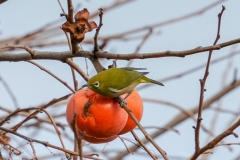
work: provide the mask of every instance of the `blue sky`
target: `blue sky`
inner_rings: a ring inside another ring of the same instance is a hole
[[[207,46],[212,45],[216,35],[217,27],[217,16],[221,9],[221,5],[227,6],[223,15],[221,29],[221,37],[219,43],[235,39],[240,37],[240,20],[239,22],[240,13],[239,9],[240,1],[236,0],[230,1],[223,1],[214,7],[203,13],[179,22],[169,24],[154,28],[154,32],[158,33],[151,36],[141,48],[139,53],[149,53],[169,50],[176,51],[180,51],[195,48],[199,46]],[[103,18],[103,25],[99,37],[109,36],[136,28],[146,26],[165,21],[195,12],[216,1],[210,0],[195,1],[189,0],[173,2],[171,1],[146,1],[141,0],[128,3],[116,9],[105,12]],[[21,108],[28,107],[45,103],[53,99],[69,93],[68,89],[49,75],[32,65],[26,62],[0,62],[0,75],[8,84],[14,93]],[[61,9],[57,1],[27,0],[18,1],[16,0],[10,0],[0,5],[0,40],[11,37],[23,36],[30,32],[34,31],[48,23],[60,18]],[[173,102],[187,109],[197,106],[199,98],[199,89],[200,91],[199,79],[203,77],[204,70],[202,69],[183,77],[170,81],[164,82],[165,87],[160,87],[153,85],[139,92],[143,98],[151,98]],[[206,64],[208,53],[204,52],[183,58],[174,57],[153,59],[138,60],[134,60],[131,65],[135,67],[147,67],[149,72],[148,77],[158,80],[190,69],[201,64]],[[192,128],[195,124],[194,120],[188,119],[176,127],[180,134],[169,131],[156,139],[157,143],[171,156],[189,157],[194,152],[194,131]],[[234,57],[210,66],[210,73],[206,83],[205,101],[211,97],[232,81],[233,77],[234,69],[238,67],[238,79],[240,74],[239,69],[240,55]],[[141,122],[143,126],[157,126],[162,127],[174,118],[180,112],[176,109],[160,104],[156,104],[144,102],[145,109],[143,118]],[[50,70],[61,78],[65,80],[69,85],[73,86],[70,69],[65,63],[47,60],[39,60],[37,62]],[[134,53],[142,39],[136,39],[131,41],[112,40],[104,50],[114,53]],[[214,103],[213,107],[220,105],[225,109],[238,112],[240,103],[239,100],[240,91],[239,88],[229,94],[220,101]],[[233,150],[231,152],[225,147],[219,147],[213,151],[213,154],[209,155],[209,160],[220,159],[232,159],[239,154],[239,146],[232,146]],[[87,8],[91,14],[99,8],[113,3],[113,0],[99,1],[77,1],[73,0],[74,6],[80,5],[80,9]],[[213,131],[216,136],[226,129],[233,116],[229,114],[221,113],[216,121],[216,125]],[[14,110],[14,104],[1,83],[0,84],[0,105]],[[233,51],[239,50],[239,45],[233,45],[213,52],[212,60],[229,54]],[[36,138],[58,145],[59,141],[54,134],[49,133],[47,137],[44,134],[49,132],[40,131]],[[203,112],[203,125],[210,129],[212,121],[215,118],[213,110],[208,110]],[[117,139],[107,145],[105,151],[118,150],[125,150],[124,145]],[[35,48],[33,49],[44,51],[64,51],[68,50],[68,45],[62,45],[44,48]],[[37,155],[59,153],[53,149],[47,149],[36,143]],[[136,159],[149,159],[141,149],[138,154],[126,156],[125,160]],[[82,58],[76,58],[75,62],[86,72],[85,60]],[[207,141],[209,136],[206,132],[202,131],[200,141],[202,147]],[[65,109],[65,105],[57,109],[49,108],[50,113],[63,113]],[[48,41],[65,40],[65,35],[59,31],[58,37],[53,37]],[[233,136],[229,136],[224,142],[239,142]],[[117,63],[119,67],[123,67],[127,65],[127,61],[118,60]],[[93,67],[89,61],[88,62],[90,76],[95,74]],[[83,45],[83,50],[93,50],[93,45]],[[95,31],[86,34],[86,39],[91,39],[94,35]],[[66,144],[67,148],[72,149],[72,145],[70,141],[66,140]],[[77,76],[79,85],[82,85],[84,81],[80,76]],[[105,67],[111,64],[113,60],[108,60],[103,63]],[[104,145],[94,145],[100,152]],[[149,144],[146,145],[155,153],[159,153]],[[14,124],[20,119],[11,119],[10,125]],[[62,0],[63,8],[67,11],[66,2]],[[57,120],[66,124],[66,120],[62,118]],[[55,25],[59,26],[66,21],[62,17],[62,22]],[[145,35],[148,31],[144,31],[136,35]],[[27,132],[33,134],[35,129],[29,129]],[[130,133],[123,136],[133,139]],[[157,129],[149,129],[148,132],[153,133]],[[143,138],[142,134],[136,129],[137,134]],[[98,24],[98,17],[92,19]],[[22,134],[26,133],[26,130],[19,130]],[[104,155],[99,153],[101,158],[105,159]],[[57,156],[53,156],[53,159],[61,159]],[[236,129],[236,133],[240,133],[240,129]],[[87,148],[83,151],[91,153]],[[132,143],[127,143],[130,147]],[[26,52],[21,50],[17,52]],[[6,114],[0,112],[0,115]],[[48,129],[53,126],[47,126]]]

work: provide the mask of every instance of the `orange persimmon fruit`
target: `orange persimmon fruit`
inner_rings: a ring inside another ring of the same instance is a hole
[[[127,121],[128,115],[119,105],[113,98],[107,98],[93,92],[87,88],[79,91],[71,98],[67,106],[66,115],[68,123],[71,127],[75,113],[77,114],[76,121],[76,125],[81,135],[85,135],[90,138],[95,137],[100,139],[103,138],[108,138],[118,134],[122,130],[125,125]],[[88,101],[89,99],[91,104],[87,111],[87,115],[84,114],[84,106]]]
[[[80,134],[83,135],[83,139],[91,143],[104,143],[109,142],[117,138],[119,134],[123,134],[127,132],[132,130],[136,125],[128,115],[125,110],[121,108],[117,102],[112,98],[104,97],[94,92],[87,88],[86,88],[77,92],[70,100],[67,107],[66,112],[66,117],[69,125],[72,129],[72,124],[75,112],[77,116],[76,119],[76,126]],[[136,90],[126,99],[128,106],[139,121],[141,120],[142,115],[143,111],[143,107],[142,100]],[[86,111],[85,107],[88,103],[89,107]],[[124,98],[126,95],[121,96]]]

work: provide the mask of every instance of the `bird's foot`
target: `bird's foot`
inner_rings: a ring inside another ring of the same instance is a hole
[[[126,100],[120,97],[117,97],[115,98],[116,100],[119,104],[122,109],[124,105],[127,105],[127,102],[125,101]]]

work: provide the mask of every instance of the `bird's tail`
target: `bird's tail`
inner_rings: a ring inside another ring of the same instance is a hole
[[[153,80],[153,79],[148,78],[144,76],[145,77],[141,78],[141,82],[144,83],[152,83],[162,86],[163,86],[165,85],[161,83],[161,82]]]
[[[165,85],[161,83],[161,82],[150,79],[149,79],[151,83],[152,83],[163,86]]]

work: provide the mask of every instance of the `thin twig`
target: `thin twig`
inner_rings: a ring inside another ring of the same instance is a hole
[[[148,141],[152,143],[152,144],[159,152],[165,160],[169,160],[168,159],[166,152],[160,148],[156,142],[152,139],[139,122],[132,112],[125,103],[124,105],[123,103],[122,107],[128,114],[136,124],[138,127],[142,132],[145,136],[145,137]]]
[[[235,68],[234,70],[234,74],[232,83],[236,83],[235,82],[237,79],[238,68]]]
[[[98,40],[98,36],[101,28],[103,24],[102,22],[103,14],[103,9],[101,8],[99,8],[100,13],[99,15],[99,19],[100,17],[98,28],[97,27],[96,32],[94,38],[94,49],[91,55],[90,57],[89,55],[89,58],[95,68],[98,73],[104,70],[104,68],[99,61],[97,56],[96,55],[97,52],[102,51],[99,49]]]
[[[143,98],[142,97],[143,101],[148,102],[162,104],[178,109],[182,113],[191,118],[196,122],[197,122],[197,120],[194,116],[194,112],[193,114],[192,112],[185,109],[183,108],[185,107],[182,107],[174,103],[170,102],[157,99],[147,98]],[[212,130],[209,129],[202,124],[201,127],[202,129],[212,137],[216,136],[215,135],[212,131]],[[162,127],[159,129],[172,130],[173,130],[173,128],[166,126],[167,127]]]
[[[77,143],[78,145],[77,139],[74,135],[74,152],[78,152],[77,149],[78,151],[78,146]],[[73,160],[78,160],[78,156],[74,155]]]
[[[27,108],[21,109],[19,108],[14,111],[6,116],[5,118],[0,121],[0,126],[1,126],[13,116],[19,113],[20,112],[28,111],[32,110],[36,110],[38,108],[34,107],[30,107],[32,108]],[[1,110],[3,108],[1,107],[0,107]]]
[[[30,107],[21,109],[17,109],[14,111],[9,109],[5,107],[0,106],[0,109],[4,111],[9,113],[10,114],[6,117],[2,118],[0,118],[1,119],[0,124],[0,126],[4,124],[4,123],[10,119],[10,117],[14,116],[15,115],[21,115],[26,117],[30,115],[27,112],[27,111],[32,110],[36,110],[39,108],[37,107]],[[33,123],[36,124],[40,122],[43,122],[51,124],[51,121],[47,119],[36,117],[32,117],[35,118],[39,121],[37,123]],[[56,125],[62,128],[64,128],[64,125],[58,122],[57,123]],[[64,115],[65,117],[65,114]]]
[[[101,28],[103,24],[102,21],[103,13],[103,9],[101,8],[99,8],[100,14],[99,15],[99,19],[100,17],[98,28],[97,27],[96,32],[94,38],[94,51],[99,51],[98,40],[97,39]]]
[[[240,145],[240,142],[236,142],[234,143],[223,143],[215,145],[215,148],[221,146],[223,146],[228,145],[226,146],[235,145]]]
[[[26,61],[36,66],[42,70],[46,72],[52,76],[64,85],[68,88],[74,93],[77,92],[72,88],[67,84],[67,83],[57,76],[51,72],[47,69],[35,62],[30,60]]]
[[[77,142],[77,146],[80,159],[81,160],[82,160],[82,138],[79,134],[76,122],[77,115],[78,114],[74,112],[74,116],[72,122],[71,123],[72,129],[73,127],[74,136]]]
[[[135,53],[138,53],[143,46],[144,44],[147,40],[152,34],[153,33],[153,29],[151,28],[149,28],[149,32],[144,36],[143,36],[142,40],[137,47],[135,51]],[[133,63],[133,61],[132,59],[131,62],[130,60],[126,66],[128,67],[132,65],[131,64]]]
[[[66,32],[63,30],[62,30],[64,33],[67,39],[68,45],[70,50],[72,50],[72,48],[70,40],[68,35],[67,32]]]
[[[31,147],[33,152],[34,157],[31,159],[36,160],[38,160],[37,155],[36,157],[36,152],[34,148],[34,144],[33,146],[32,141],[29,141]]]
[[[7,83],[1,76],[0,74],[0,80],[8,93],[10,96],[14,104],[15,108],[19,108],[19,106],[16,98],[14,94],[10,88]]]
[[[50,114],[44,109],[42,109],[43,113],[44,111],[45,113],[48,117],[52,123],[55,130],[58,136],[60,141],[63,148],[65,148],[61,135],[61,133],[58,129],[54,120]],[[67,155],[66,153],[66,157],[70,157]]]
[[[134,131],[132,130],[131,132],[136,141],[140,144],[149,155],[155,160],[157,159],[157,157],[153,155],[149,149],[144,145],[145,144],[141,142],[141,141]]]
[[[153,33],[153,29],[151,28],[149,28],[149,30],[147,34],[143,37],[141,42],[140,43],[137,47],[135,51],[137,54],[139,51],[147,40],[152,34]]]
[[[198,112],[197,123],[195,129],[195,152],[198,153],[200,149],[199,142],[200,127],[202,119],[202,111],[204,96],[205,89],[205,85],[207,78],[209,74],[209,68],[211,59],[212,51],[209,51],[209,53],[206,67],[203,79],[200,79],[200,83],[201,87],[200,91],[199,108]],[[220,34],[221,22],[222,15],[226,7],[222,6],[222,10],[218,15],[218,26],[216,38],[213,44],[213,45],[217,45],[216,44],[220,38]]]
[[[74,85],[75,92],[76,91],[78,90],[78,80],[77,82],[75,71],[73,67],[71,67],[71,71]],[[72,59],[71,59],[72,61],[74,60]]]
[[[25,49],[27,52],[31,54],[31,56],[36,56],[37,52],[37,51],[32,50],[32,49],[25,45],[7,45],[3,47],[0,49],[11,48],[9,49],[14,49],[18,48]]]
[[[124,139],[120,136],[117,137],[123,142],[123,143],[125,147],[129,153],[133,154],[133,152],[131,152],[124,141]]]
[[[88,75],[76,64],[70,59],[68,59],[67,58],[66,63],[76,70],[83,78],[85,81],[88,81],[89,79]]]
[[[17,131],[18,128],[23,125],[23,123],[27,122],[28,120],[34,117],[40,112],[41,112],[42,109],[46,109],[48,107],[58,102],[66,99],[73,94],[68,94],[66,95],[61,97],[57,99],[54,99],[45,105],[43,105],[40,107],[39,108],[39,109],[35,111],[28,116],[22,121],[17,124],[10,129],[14,129],[12,130]]]
[[[105,6],[103,7],[105,12],[108,11],[115,9],[118,7],[120,7],[125,4],[130,2],[134,2],[134,0],[117,0],[115,1],[111,4],[109,6]],[[89,19],[93,19],[95,17],[99,15],[99,11],[94,12],[96,13],[91,13],[90,17],[89,18]]]
[[[180,134],[180,132],[176,129],[168,127],[164,127],[152,126],[144,126],[145,129],[156,129],[161,130],[172,131],[178,134]],[[137,128],[136,128],[134,129],[139,129]]]
[[[222,112],[224,114],[232,114],[230,115],[238,116],[239,114],[239,112],[234,111],[226,109],[214,107],[215,108],[210,108],[208,109],[213,110],[218,112]]]
[[[64,16],[66,17],[66,20],[68,18],[67,15],[64,10],[61,4],[60,0],[58,0],[59,5],[63,13],[59,15]]]

